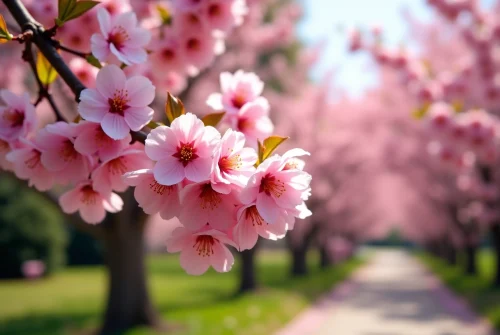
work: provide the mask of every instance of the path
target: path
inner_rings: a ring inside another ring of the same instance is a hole
[[[422,335],[495,335],[487,323],[477,317],[462,300],[455,296],[448,290],[416,260],[403,251],[397,250],[378,251],[373,255],[369,264],[355,274],[352,279],[344,283],[310,309],[300,315],[276,335]]]

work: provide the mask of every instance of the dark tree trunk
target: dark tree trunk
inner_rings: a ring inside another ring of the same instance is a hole
[[[308,273],[307,262],[307,248],[303,246],[301,246],[296,248],[292,249],[292,269],[291,271],[293,276],[303,276],[307,274]]]
[[[470,275],[477,275],[477,245],[473,244],[470,244],[466,246],[465,251],[465,257],[466,261],[465,268],[467,274]]]
[[[159,317],[152,304],[149,294],[146,274],[144,233],[146,216],[137,210],[135,202],[125,198],[127,206],[122,212],[107,217],[104,223],[104,232],[103,241],[105,252],[105,259],[109,275],[109,284],[107,303],[101,334],[114,334],[138,326],[146,326],[157,327],[159,323]]]
[[[253,249],[247,250],[240,253],[241,262],[240,283],[238,293],[243,293],[255,290],[257,286],[256,273],[255,261],[255,257],[256,251],[258,247],[258,243]]]
[[[458,262],[457,256],[457,252],[456,247],[451,244],[448,244],[446,248],[446,259],[448,263],[448,264],[453,266],[457,265],[457,260]]]
[[[331,255],[329,254],[327,249],[326,246],[323,245],[319,247],[320,264],[319,265],[321,269],[325,269],[329,267],[333,264]]]
[[[500,288],[500,223],[497,223],[492,226],[491,231],[492,238],[496,260],[496,265],[494,282],[493,283],[494,287],[499,288]]]

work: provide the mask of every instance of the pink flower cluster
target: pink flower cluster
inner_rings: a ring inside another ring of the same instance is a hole
[[[273,131],[274,127],[269,117],[269,111],[270,107],[267,99],[261,96],[264,88],[264,83],[253,73],[248,73],[240,70],[233,74],[227,72],[221,73],[220,77],[221,93],[214,93],[209,96],[207,103],[213,110],[226,112],[224,122],[232,128],[245,134],[246,138],[250,145],[255,146],[258,140],[262,140],[269,136]]]
[[[4,90],[0,93],[6,105],[0,108],[0,137],[5,145],[6,161],[17,176],[42,191],[47,191],[56,184],[69,186],[69,190],[60,196],[59,203],[65,213],[79,213],[85,222],[96,224],[104,220],[107,212],[116,213],[122,209],[123,201],[117,193],[123,192],[130,186],[135,187],[134,194],[139,206],[148,214],[159,214],[164,219],[178,217],[182,225],[175,230],[167,242],[168,252],[181,252],[180,263],[189,274],[200,275],[211,266],[218,271],[229,271],[235,260],[227,246],[232,246],[240,250],[253,248],[259,236],[274,240],[281,238],[294,227],[295,218],[305,218],[311,214],[304,202],[309,197],[311,176],[303,171],[304,163],[299,157],[310,154],[300,149],[291,149],[283,155],[274,155],[257,164],[258,154],[254,148],[247,146],[248,139],[262,138],[265,134],[247,131],[254,128],[242,128],[246,133],[228,128],[223,135],[213,127],[205,125],[196,115],[189,113],[176,117],[169,126],[160,125],[150,131],[144,144],[132,141],[131,132],[142,130],[151,120],[153,110],[148,106],[155,97],[155,88],[147,78],[140,76],[127,77],[117,65],[107,65],[97,73],[96,88],[85,89],[81,94],[78,110],[82,120],[76,123],[56,122],[36,131],[36,115],[27,95],[20,97]],[[262,114],[243,112],[248,109],[262,108],[268,123],[272,126],[267,116],[268,106],[261,94],[264,85],[256,75],[239,71],[234,75],[224,73],[222,103],[234,108],[228,112],[228,120],[245,118],[244,123],[255,125],[262,121]]]

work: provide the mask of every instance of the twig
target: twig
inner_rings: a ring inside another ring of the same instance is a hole
[[[37,101],[33,104],[36,106],[45,98],[49,103],[51,107],[56,115],[57,121],[65,121],[56,104],[52,96],[48,90],[48,86],[44,85],[40,79],[38,72],[36,68],[36,64],[33,55],[32,47],[32,43],[30,39],[25,39],[25,47],[22,58],[30,65],[39,89]]]
[[[62,45],[61,45],[59,41],[53,40],[54,46],[57,49],[59,49],[74,55],[82,58],[85,59],[90,55],[90,53],[86,53],[75,50]]]

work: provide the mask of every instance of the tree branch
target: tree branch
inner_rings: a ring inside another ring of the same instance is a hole
[[[7,8],[21,28],[23,32],[28,31],[32,31],[33,35],[32,41],[54,68],[69,87],[75,95],[75,100],[79,102],[79,98],[81,91],[86,88],[66,64],[53,45],[50,34],[46,34],[43,26],[32,17],[21,2],[20,0],[2,0]]]

